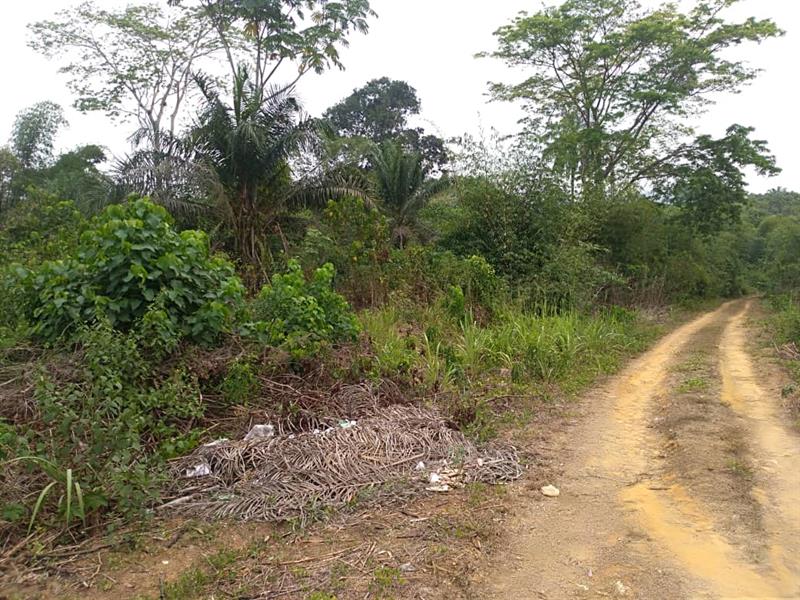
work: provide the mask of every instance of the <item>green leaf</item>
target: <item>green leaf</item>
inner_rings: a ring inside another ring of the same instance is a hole
[[[30,520],[27,532],[29,534],[31,532],[37,516],[48,494],[51,490],[56,484],[56,481],[52,481],[41,491],[34,506],[33,512]]]

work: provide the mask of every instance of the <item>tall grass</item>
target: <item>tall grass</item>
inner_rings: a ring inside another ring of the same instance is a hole
[[[770,298],[770,302],[773,313],[770,319],[770,325],[777,342],[782,343],[794,342],[796,344],[800,345],[800,297],[787,294]]]
[[[480,325],[468,316],[455,320],[445,309],[434,306],[421,309],[390,307],[364,312],[361,316],[363,326],[372,341],[376,363],[383,375],[399,375],[412,369],[426,386],[468,388],[496,375],[509,376],[514,384],[539,383],[558,384],[566,391],[575,391],[599,374],[614,371],[622,357],[644,346],[654,333],[641,324],[631,312],[618,310],[587,315],[576,312],[556,312],[543,309],[533,312],[524,312],[513,306],[506,306],[489,325]]]

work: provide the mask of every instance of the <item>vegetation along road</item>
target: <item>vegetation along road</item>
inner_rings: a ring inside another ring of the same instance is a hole
[[[794,598],[800,596],[800,438],[784,424],[768,367],[756,363],[748,351],[748,316],[753,302],[736,300],[679,328],[634,362],[589,400],[590,414],[574,432],[574,453],[567,461],[558,499],[533,504],[516,522],[507,552],[497,560],[496,576],[488,578],[485,597],[498,598],[627,597],[653,598]]]
[[[406,0],[79,0],[18,3],[0,21],[9,90],[0,103],[0,207],[0,600],[390,600],[800,598],[800,189],[796,160],[791,101],[800,18],[785,7],[799,2],[592,0],[477,2]],[[489,100],[491,120],[475,119]]]

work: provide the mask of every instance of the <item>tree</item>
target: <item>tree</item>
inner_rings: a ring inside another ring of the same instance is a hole
[[[108,202],[113,185],[109,177],[97,167],[106,161],[106,154],[102,147],[94,145],[85,145],[60,155],[55,161],[52,166],[39,173],[36,184],[44,190],[57,198],[71,200],[80,208],[87,212],[92,212],[99,209]]]
[[[63,110],[60,105],[50,101],[42,101],[22,111],[17,116],[12,131],[11,144],[13,152],[23,169],[41,169],[48,165],[52,159],[55,138],[60,128],[67,123],[63,115]]]
[[[76,7],[59,12],[54,20],[41,21],[30,26],[33,35],[30,46],[47,56],[64,62],[60,71],[68,76],[68,85],[76,95],[75,107],[82,112],[101,111],[113,118],[132,119],[139,125],[134,141],[146,140],[151,148],[161,150],[168,138],[175,135],[180,124],[181,110],[191,90],[193,76],[200,60],[213,54],[220,47],[208,23],[198,17],[194,11],[183,9],[165,9],[155,4],[146,4],[115,10],[103,10],[91,2],[84,2]]]
[[[409,117],[419,114],[421,104],[415,89],[405,82],[384,77],[370,81],[362,87],[353,91],[351,95],[326,111],[323,117],[329,121],[338,135],[345,137],[363,137],[378,142],[397,137],[406,129]]]
[[[318,122],[305,115],[297,98],[288,91],[269,88],[263,91],[251,81],[248,70],[242,66],[234,82],[231,104],[209,80],[197,80],[205,102],[195,125],[184,138],[173,140],[167,161],[154,159],[149,152],[137,153],[118,170],[122,182],[131,191],[155,196],[175,212],[213,208],[227,225],[233,241],[232,250],[246,266],[254,270],[255,284],[266,275],[267,236],[273,232],[282,237],[279,221],[291,206],[312,203],[320,204],[343,195],[364,195],[363,190],[337,177],[335,172],[322,171],[314,164],[306,170],[302,155],[312,154],[321,144]],[[163,182],[169,182],[169,189],[162,187]]]
[[[755,195],[751,197],[751,201],[750,220],[754,223],[758,223],[766,217],[770,215],[776,215],[800,217],[800,193],[790,191],[784,188],[779,187],[768,191],[766,194]]]
[[[673,3],[645,11],[638,0],[568,0],[556,7],[546,8],[534,14],[523,13],[510,24],[495,31],[499,46],[490,56],[500,58],[517,69],[528,70],[523,81],[514,84],[494,83],[491,88],[496,100],[521,100],[527,111],[527,133],[534,135],[573,193],[602,197],[607,191],[631,186],[641,181],[658,178],[664,165],[688,148],[675,141],[690,132],[683,123],[683,118],[710,105],[712,94],[734,91],[755,77],[757,71],[729,57],[724,51],[748,41],[758,42],[782,33],[772,21],[751,18],[739,23],[728,23],[720,13],[740,0],[702,0],[685,14]]]
[[[699,136],[694,143],[687,146],[677,159],[671,161],[663,167],[664,178],[658,182],[656,190],[664,200],[681,207],[683,219],[703,234],[718,231],[724,224],[736,221],[747,198],[743,167],[753,167],[760,176],[779,173],[773,157],[767,153],[765,141],[749,139],[753,129],[733,124],[727,131],[725,136],[717,140],[707,135]]]
[[[342,0],[338,2],[323,0],[169,0],[172,5],[190,5],[195,7],[205,23],[214,31],[216,39],[223,51],[230,71],[231,81],[235,81],[241,66],[245,64],[250,74],[250,85],[268,101],[267,90],[277,95],[291,90],[304,75],[310,72],[320,73],[332,67],[344,69],[338,50],[348,44],[348,36],[353,32],[366,33],[368,29],[368,18],[375,15],[368,0]],[[274,84],[282,66],[296,66],[296,74],[280,85]]]
[[[7,146],[0,148],[0,213],[11,207],[15,199],[15,182],[22,168],[19,161],[13,152]]]
[[[423,168],[423,161],[420,154],[406,151],[398,142],[386,141],[374,148],[371,156],[372,170],[376,185],[377,193],[392,218],[392,238],[403,248],[412,234],[418,212],[431,197],[449,185],[449,180],[444,178],[436,180],[426,180]]]
[[[388,140],[394,140],[405,146],[407,150],[421,154],[425,173],[441,169],[448,161],[447,153],[444,142],[441,138],[425,133],[424,128],[409,128],[408,119],[419,114],[421,106],[416,90],[406,82],[384,77],[370,81],[362,87],[354,90],[352,94],[326,111],[323,116],[331,125],[334,131],[340,137],[353,138],[365,138],[379,144]]]

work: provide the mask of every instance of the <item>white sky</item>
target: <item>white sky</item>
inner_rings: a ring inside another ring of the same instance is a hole
[[[517,109],[505,103],[487,103],[486,84],[489,80],[513,81],[519,76],[493,60],[472,58],[476,52],[494,49],[493,30],[509,21],[520,10],[536,11],[542,3],[538,0],[373,0],[372,4],[379,16],[367,36],[356,36],[341,54],[347,70],[309,76],[300,83],[299,92],[309,113],[317,115],[368,80],[383,76],[407,81],[417,89],[423,106],[424,126],[447,137],[497,128],[502,134],[516,131]],[[784,173],[772,178],[749,177],[750,189],[756,193],[779,186],[800,191],[800,170],[795,169],[795,156],[800,138],[800,122],[795,109],[800,93],[798,66],[800,59],[800,0],[744,0],[726,14],[734,20],[751,16],[772,18],[786,33],[784,37],[748,47],[739,55],[764,71],[757,80],[739,94],[723,96],[702,118],[698,130],[718,136],[733,122],[756,127],[756,137],[767,140]],[[40,100],[54,100],[67,109],[73,101],[55,62],[48,61],[27,47],[27,23],[50,17],[55,11],[73,4],[64,0],[38,0],[34,2],[3,1],[0,7],[0,75],[0,145],[8,138],[16,112]],[[68,108],[70,128],[61,134],[57,144],[61,150],[83,143],[100,143],[117,152],[127,151],[126,138],[132,128],[112,123],[100,114],[81,115]],[[97,0],[101,6],[125,6],[127,0]],[[645,4],[657,4],[656,0],[645,0]]]

